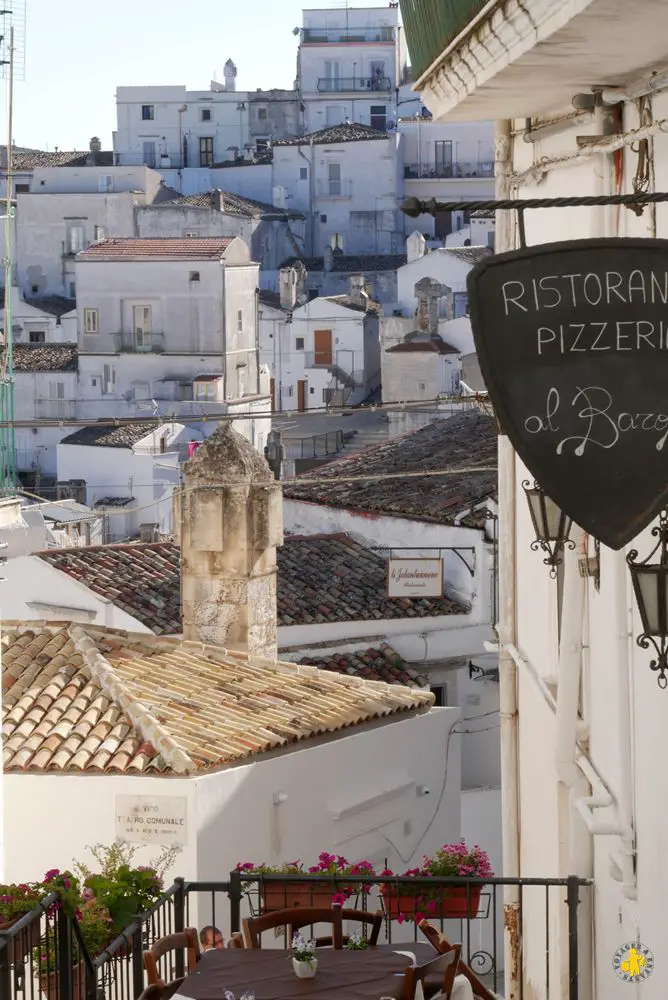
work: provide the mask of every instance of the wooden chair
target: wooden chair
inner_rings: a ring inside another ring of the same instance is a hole
[[[458,975],[463,975],[469,982],[475,995],[483,1000],[496,1000],[495,994],[490,991],[480,980],[467,963],[460,958],[458,971]],[[448,952],[453,946],[444,934],[426,920],[422,920],[418,925],[420,930],[440,954]]]
[[[169,1000],[182,984],[185,977],[181,977],[167,982],[162,979],[158,967],[158,961],[171,952],[186,951],[186,974],[191,973],[200,959],[200,951],[197,931],[193,928],[189,928],[184,931],[165,936],[155,941],[151,948],[143,953],[143,959],[149,985],[153,985],[161,987],[163,991],[162,1000]]]
[[[319,907],[287,908],[271,912],[257,917],[245,918],[243,922],[243,935],[245,943],[247,949],[261,949],[261,935],[264,931],[282,927],[288,927],[288,948],[296,931],[318,923],[329,923],[332,928],[331,942],[333,947],[338,950],[342,949],[343,944],[342,921],[342,911],[340,905],[335,904],[330,908]]]
[[[414,1000],[418,983],[422,985],[423,994],[425,998],[432,996],[436,993],[445,1000],[449,1000],[457,971],[462,946],[456,945],[448,951],[438,955],[430,961],[420,966],[406,968],[403,1000]],[[440,982],[435,989],[430,990],[425,980],[438,975]]]
[[[140,995],[139,1000],[164,1000],[165,993],[165,989],[162,985],[156,984],[150,984]]]
[[[231,948],[244,949],[245,947],[244,940],[241,932],[234,932],[231,937],[226,944],[226,948]]]
[[[347,909],[342,909],[342,920],[355,922],[363,925],[367,942],[369,947],[376,947],[381,929],[384,915],[382,909],[375,912]],[[316,947],[333,947],[333,940],[330,935],[329,937],[316,937]],[[345,946],[349,940],[349,935],[342,935],[342,942]],[[370,927],[370,931],[366,932],[366,927]]]

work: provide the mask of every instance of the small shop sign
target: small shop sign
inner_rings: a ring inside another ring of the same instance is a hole
[[[583,529],[613,549],[620,549],[651,523],[668,502],[668,241],[614,238],[539,245],[485,259],[468,274],[468,290],[471,318],[481,372],[501,428],[546,495]]]
[[[437,598],[443,596],[443,560],[439,558],[412,559],[404,558],[391,558],[388,563],[388,598]]]

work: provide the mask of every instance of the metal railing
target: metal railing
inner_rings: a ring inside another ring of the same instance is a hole
[[[475,993],[484,1000],[490,1000],[504,988],[504,890],[510,886],[517,895],[517,916],[511,937],[514,962],[518,962],[519,982],[517,1000],[527,1000],[532,995],[559,995],[562,972],[567,971],[570,1000],[577,1000],[580,965],[578,916],[582,903],[591,901],[593,881],[574,877],[563,879],[526,879],[431,877],[296,875],[246,875],[234,870],[226,882],[188,882],[178,878],[149,911],[136,917],[116,940],[93,958],[87,952],[78,923],[58,908],[55,894],[42,900],[37,909],[0,933],[0,999],[5,1000],[137,1000],[145,985],[143,954],[158,938],[190,927],[214,926],[226,937],[242,929],[242,918],[272,909],[298,905],[328,906],[335,899],[346,905],[385,913],[379,944],[405,944],[424,939],[417,927],[419,911],[453,943],[462,943],[463,974],[470,976]],[[159,963],[160,976],[167,981],[185,974],[183,952],[166,955]],[[287,947],[288,941],[271,933],[263,947]],[[568,964],[565,970],[554,953],[554,942],[559,938],[567,944],[560,957]],[[531,987],[523,959],[531,954]],[[410,918],[401,922],[397,918],[402,912]]]
[[[342,179],[340,180],[318,181],[316,194],[323,199],[350,199],[353,195],[353,181]]]
[[[317,88],[320,93],[366,92],[390,92],[392,88],[392,82],[390,78],[385,76],[374,76],[370,77],[351,77],[329,78],[319,78]]]
[[[489,161],[456,161],[444,164],[433,162],[428,162],[405,164],[404,169],[404,179],[426,179],[471,178],[477,177],[494,178],[494,161]]]
[[[359,28],[354,27],[326,28],[301,28],[301,42],[307,44],[319,44],[328,43],[332,44],[358,42],[381,42],[390,43],[395,40],[395,29],[386,25],[373,27]]]
[[[283,443],[285,450],[285,457],[292,459],[314,459],[336,454],[344,448],[344,432],[339,429],[322,434],[300,439],[285,439]]]
[[[162,353],[165,349],[165,336],[163,332],[144,332],[140,333],[132,332],[121,332],[112,334],[114,341],[116,352],[125,353]]]

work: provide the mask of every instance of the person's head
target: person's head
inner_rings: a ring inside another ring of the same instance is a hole
[[[220,949],[224,947],[224,941],[221,931],[209,924],[200,931],[200,943],[204,951],[215,949]]]

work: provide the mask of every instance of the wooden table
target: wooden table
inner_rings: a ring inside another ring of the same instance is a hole
[[[378,1000],[382,997],[401,999],[404,981],[401,975],[412,960],[395,952],[402,950],[413,953],[420,965],[437,954],[431,945],[420,942],[372,948],[360,951],[317,949],[318,969],[314,979],[300,980],[295,976],[289,951],[271,948],[251,950],[234,949],[214,950],[203,955],[195,971],[186,978],[173,1000],[222,1000],[227,989],[239,1000],[244,992],[252,992],[257,1000],[295,1000],[306,997],[317,1000]]]

